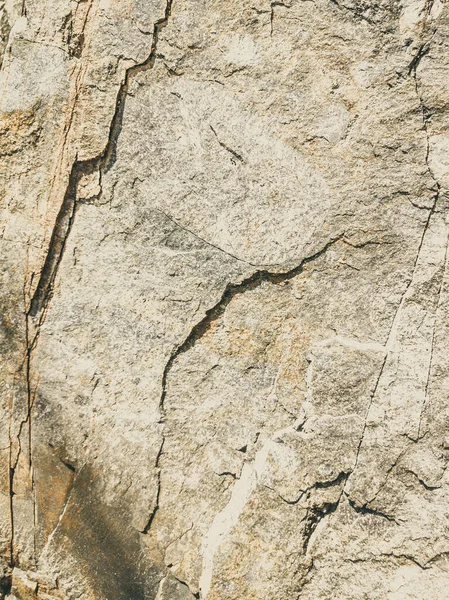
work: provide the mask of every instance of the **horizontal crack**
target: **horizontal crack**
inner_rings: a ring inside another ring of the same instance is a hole
[[[348,497],[348,502],[351,508],[357,513],[367,515],[371,515],[381,517],[387,520],[396,524],[399,524],[397,520],[392,516],[375,509],[371,508],[366,505],[361,506],[356,504],[356,502]]]
[[[351,473],[345,472],[340,472],[334,479],[326,481],[318,481],[313,484],[305,489],[301,491],[299,497],[293,500],[289,500],[280,494],[278,494],[282,500],[288,504],[293,505],[297,504],[307,495],[314,490],[328,488],[337,486],[345,483],[350,474]],[[277,491],[267,485],[265,485],[269,490]]]

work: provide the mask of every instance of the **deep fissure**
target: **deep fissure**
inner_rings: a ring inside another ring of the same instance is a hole
[[[102,153],[98,156],[82,161],[76,160],[72,165],[66,190],[53,229],[43,267],[35,290],[25,314],[26,336],[26,356],[25,360],[26,378],[27,413],[25,421],[21,422],[17,436],[19,445],[18,454],[13,465],[11,448],[9,467],[9,495],[11,536],[10,541],[10,565],[12,569],[15,565],[14,546],[15,533],[14,514],[14,481],[18,462],[22,451],[20,441],[23,426],[28,422],[29,450],[29,465],[32,481],[34,532],[36,523],[36,511],[34,493],[34,479],[32,463],[32,416],[33,400],[31,368],[32,353],[36,346],[40,330],[52,295],[54,283],[62,261],[67,242],[73,226],[77,208],[77,189],[82,178],[98,172],[101,185],[101,178],[114,164],[116,157],[116,149],[122,126],[123,115],[131,77],[135,74],[153,67],[156,57],[157,44],[160,30],[166,25],[171,14],[173,0],[167,0],[164,16],[154,23],[151,50],[146,60],[127,69],[117,95],[115,109],[109,131],[108,140]],[[35,335],[30,340],[30,333],[34,329]],[[34,538],[34,548],[37,543]]]

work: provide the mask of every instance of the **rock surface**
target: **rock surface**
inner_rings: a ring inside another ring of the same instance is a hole
[[[443,600],[449,583],[449,355],[449,255],[449,7],[439,0],[209,0],[8,0],[0,1],[0,273],[0,344],[3,364],[0,373],[0,597],[15,600]]]

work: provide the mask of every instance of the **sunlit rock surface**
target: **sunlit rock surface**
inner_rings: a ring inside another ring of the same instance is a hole
[[[443,600],[449,586],[449,350],[448,214],[449,210],[449,7],[440,1],[288,0],[209,0],[0,0],[0,316],[0,555],[0,597],[16,600]]]

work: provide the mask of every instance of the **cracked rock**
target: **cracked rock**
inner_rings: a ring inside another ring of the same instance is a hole
[[[0,600],[442,600],[449,581],[449,434],[449,269],[449,8],[439,0],[212,1],[200,6],[192,0],[0,0],[0,412]]]

